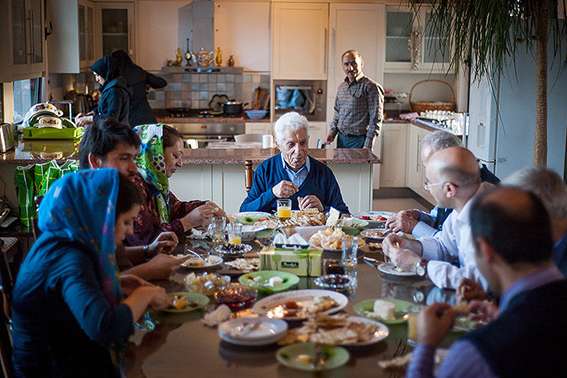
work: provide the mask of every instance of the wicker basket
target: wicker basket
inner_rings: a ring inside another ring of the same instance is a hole
[[[422,112],[434,110],[452,111],[456,110],[455,95],[453,88],[446,82],[441,80],[423,80],[414,84],[411,89],[409,94],[409,98],[410,108],[412,112]],[[430,102],[426,101],[412,102],[412,97],[415,87],[426,82],[435,82],[440,83],[446,85],[450,89],[452,96],[452,102]]]

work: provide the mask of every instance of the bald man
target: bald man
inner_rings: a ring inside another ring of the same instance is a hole
[[[335,113],[326,142],[330,145],[338,135],[337,148],[372,148],[374,137],[378,132],[383,119],[384,92],[381,86],[364,75],[362,57],[357,50],[348,50],[341,56],[341,62],[346,78],[338,87],[334,109]]]
[[[465,277],[481,283],[486,286],[478,271],[474,259],[474,247],[471,235],[469,220],[469,213],[471,201],[481,190],[481,181],[477,160],[470,151],[461,147],[452,147],[435,152],[429,159],[425,168],[426,182],[425,186],[434,198],[438,206],[454,210],[445,221],[442,231],[431,237],[423,237],[416,240],[412,240],[395,234],[390,234],[383,243],[384,253],[388,255],[399,268],[408,271],[415,270],[418,275],[429,277],[437,287],[456,289]]]

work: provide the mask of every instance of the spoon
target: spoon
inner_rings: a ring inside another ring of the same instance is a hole
[[[196,257],[202,260],[205,260],[201,255],[189,249],[186,249],[186,251],[187,253]]]

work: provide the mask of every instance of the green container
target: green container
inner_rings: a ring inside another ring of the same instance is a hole
[[[23,128],[23,139],[49,139],[53,140],[62,139],[80,139],[84,132],[84,127],[72,128],[64,128],[60,129],[56,128],[41,128],[30,127],[26,128]]]

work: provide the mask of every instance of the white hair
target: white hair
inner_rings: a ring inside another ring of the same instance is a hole
[[[309,123],[306,117],[296,112],[289,112],[282,115],[275,123],[274,128],[274,132],[276,143],[280,144],[283,140],[287,132],[292,131],[294,132],[304,128],[308,134],[308,129]]]
[[[446,131],[439,130],[432,133],[427,134],[421,141],[421,148],[430,147],[433,153],[442,150],[452,147],[456,147],[461,145],[461,142],[458,137],[453,134]]]
[[[514,173],[503,180],[503,184],[515,186],[533,193],[542,201],[551,218],[556,218],[567,219],[567,186],[558,174],[551,170],[542,168],[524,168]]]

